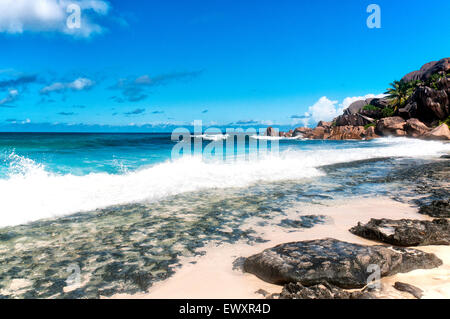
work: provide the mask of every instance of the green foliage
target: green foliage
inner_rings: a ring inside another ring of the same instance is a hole
[[[390,117],[394,116],[394,115],[396,111],[394,108],[387,107],[383,109],[382,112],[383,117]]]
[[[439,122],[439,125],[441,125],[445,123],[450,129],[450,116],[448,117],[444,120]]]
[[[365,130],[369,128],[370,127],[374,127],[377,125],[374,123],[368,123],[370,124],[366,124],[364,127]]]
[[[366,105],[363,108],[363,110],[372,111],[378,111],[379,109],[379,108],[370,104]]]
[[[431,88],[435,90],[437,90],[439,89],[438,84],[439,80],[447,76],[443,73],[434,73],[436,74],[432,74],[428,80],[427,80],[425,84]]]
[[[393,107],[394,113],[400,108],[404,106],[409,97],[413,94],[415,89],[422,82],[418,81],[413,81],[407,82],[402,80],[400,81],[395,81],[390,84],[392,88],[388,88],[385,94],[388,94],[387,98],[389,99]]]

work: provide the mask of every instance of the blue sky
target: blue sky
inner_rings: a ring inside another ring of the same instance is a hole
[[[37,7],[35,0],[0,0],[0,131],[163,131],[201,119],[205,125],[224,126],[255,126],[278,125],[285,127],[313,124],[319,119],[329,120],[358,97],[383,93],[390,82],[430,61],[450,56],[449,0],[347,1],[299,1],[169,0],[165,1],[111,0],[43,0],[45,7]],[[82,8],[80,29],[67,29],[67,5],[78,4]],[[367,28],[367,5],[377,3],[381,9],[381,29]]]

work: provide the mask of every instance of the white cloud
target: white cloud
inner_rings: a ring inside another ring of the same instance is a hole
[[[368,94],[364,96],[352,97],[346,97],[340,105],[341,106],[345,109],[346,108],[350,106],[353,103],[360,100],[365,100],[371,98],[382,98],[386,96],[386,94],[380,94],[376,95],[372,94]]]
[[[0,99],[0,106],[5,104],[8,103],[15,101],[19,95],[19,92],[17,90],[13,89],[10,89],[6,97],[2,99]]]
[[[29,31],[34,32],[57,32],[75,36],[86,37],[96,33],[100,33],[105,29],[91,20],[97,18],[100,16],[106,16],[110,10],[110,6],[108,2],[104,0],[0,0],[0,32],[19,34]],[[69,28],[67,25],[67,20],[71,14],[67,9],[69,4],[77,4],[81,9],[80,28]]]
[[[360,100],[364,100],[370,98],[381,98],[387,95],[384,94],[368,94],[364,96],[352,97],[348,97],[344,98],[342,102],[330,100],[325,96],[321,97],[316,103],[309,107],[307,112],[305,112],[303,117],[299,116],[292,121],[293,125],[301,124],[304,126],[314,125],[320,121],[330,121],[342,114],[345,109],[354,102]]]
[[[338,101],[334,101],[330,100],[325,96],[323,96],[313,105],[309,107],[308,112],[310,114],[310,118],[314,121],[317,122],[321,120],[325,121],[329,121],[341,114],[343,112],[343,108],[338,106]]]
[[[79,78],[77,79],[71,83],[68,84],[68,87],[74,90],[80,91],[91,87],[95,84],[94,83],[92,80],[85,78]]]
[[[52,84],[41,89],[41,94],[48,94],[54,92],[60,92],[69,89],[76,91],[80,91],[91,88],[95,85],[95,82],[89,79],[85,78],[79,78],[71,82],[64,83],[62,82],[56,82]]]

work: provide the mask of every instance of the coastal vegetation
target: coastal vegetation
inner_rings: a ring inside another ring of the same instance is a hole
[[[450,58],[445,58],[438,61],[430,62],[422,66],[420,70],[411,72],[399,80],[393,81],[383,97],[356,101],[347,107],[341,115],[328,122],[321,121],[315,129],[305,128],[297,128],[292,132],[279,132],[284,137],[295,137],[300,136],[311,139],[345,140],[346,139],[371,139],[383,136],[402,136],[440,140],[450,140]]]

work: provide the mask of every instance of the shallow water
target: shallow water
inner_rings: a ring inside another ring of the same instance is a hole
[[[91,136],[82,143],[78,140],[71,146],[75,165],[65,162],[70,172],[58,171],[60,164],[51,165],[65,158],[42,146],[36,147],[52,159],[39,161],[35,151],[29,151],[31,142],[19,142],[13,157],[19,156],[19,162],[5,161],[7,173],[0,181],[0,194],[1,222],[8,227],[0,228],[0,296],[20,298],[93,298],[121,293],[131,294],[147,290],[151,285],[172,275],[180,266],[180,258],[202,255],[207,244],[235,243],[243,242],[251,244],[265,241],[263,230],[277,228],[285,232],[297,231],[322,223],[334,222],[322,216],[311,216],[308,207],[354,197],[386,196],[407,202],[448,196],[448,161],[439,160],[438,156],[450,148],[448,144],[400,139],[360,142],[285,141],[280,146],[280,155],[251,162],[239,160],[223,163],[189,159],[179,162],[165,161],[163,152],[157,153],[159,164],[130,169],[121,172],[97,171],[99,165],[91,164],[107,157],[104,146],[114,148],[118,138]],[[74,174],[85,161],[80,157],[76,162],[81,147],[90,159],[85,173]],[[148,136],[139,136],[133,143],[147,143]],[[74,286],[70,279],[79,272],[79,281]],[[119,201],[97,201],[106,195]],[[102,141],[99,146],[91,142],[98,137]],[[97,148],[104,150],[91,153],[87,149]],[[429,187],[418,188],[418,179],[422,186],[428,183]],[[69,181],[77,182],[64,189]],[[167,143],[167,135],[162,139]]]
[[[36,222],[25,225],[0,229],[0,293],[5,297],[36,298],[94,298],[121,293],[134,293],[147,290],[152,284],[173,274],[180,265],[180,257],[201,255],[207,243],[234,243],[243,241],[250,244],[265,240],[257,229],[278,227],[287,232],[312,227],[318,223],[331,222],[320,216],[310,216],[306,208],[312,205],[330,204],[330,200],[354,197],[370,197],[376,194],[389,196],[405,202],[417,198],[416,183],[408,181],[408,175],[392,178],[392,173],[417,167],[430,161],[388,158],[376,161],[370,160],[321,168],[327,174],[318,178],[270,183],[262,183],[244,188],[215,189],[199,192],[185,193],[155,202],[118,206],[57,219]],[[81,284],[72,290],[66,281],[71,273],[67,268],[74,264],[81,270]],[[305,207],[292,213],[286,214],[290,207]],[[14,279],[27,279],[16,286]]]

